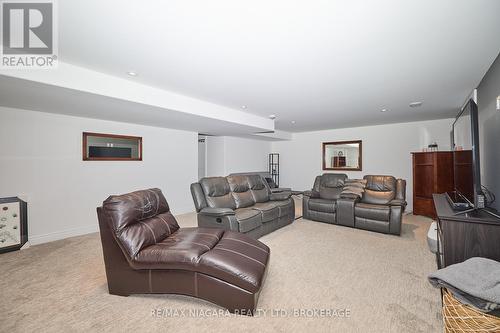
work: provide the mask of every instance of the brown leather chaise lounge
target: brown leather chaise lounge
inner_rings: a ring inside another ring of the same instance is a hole
[[[103,206],[97,208],[109,293],[123,296],[145,293],[167,293],[187,295],[207,300],[226,308],[230,311],[245,314],[252,314],[255,309],[269,260],[270,250],[266,245],[241,233],[213,228],[180,228],[174,216],[170,213],[168,203],[159,189],[149,189],[116,196],[111,196],[103,202]]]

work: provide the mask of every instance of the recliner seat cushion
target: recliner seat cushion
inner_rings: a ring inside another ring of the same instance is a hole
[[[212,228],[182,228],[164,241],[141,251],[136,259],[134,269],[180,269],[201,272],[233,284],[251,292],[257,292],[261,287],[270,252],[268,247],[262,243],[240,233]]]
[[[238,222],[239,226],[239,232],[247,232],[257,228],[262,225],[261,215],[260,211],[249,208],[240,208],[235,211],[235,216]]]
[[[112,225],[110,226],[122,247],[130,258],[134,258],[140,250],[146,247],[160,242],[164,239],[178,230],[179,226],[175,219],[169,211],[169,207],[160,189],[149,189],[133,192],[128,194],[111,196],[103,202],[103,212],[108,215]]]
[[[288,215],[292,212],[290,212],[293,200],[292,198],[288,198],[287,200],[283,200],[273,201],[274,204],[278,206],[279,210],[279,217],[283,217]]]
[[[315,211],[327,213],[334,213],[336,210],[336,202],[332,200],[323,199],[319,198],[312,198],[310,199],[309,200],[309,209]]]
[[[237,208],[243,208],[251,206],[256,203],[250,189],[247,176],[239,176],[230,176],[226,177],[228,182]]]
[[[225,231],[222,237],[215,247],[200,257],[198,268],[200,272],[213,276],[238,286],[251,292],[257,292],[260,288],[262,284],[269,258],[270,250],[266,245],[243,234],[230,231]]]
[[[379,205],[363,203],[357,203],[355,207],[355,216],[363,218],[372,220],[385,221],[389,221],[390,217],[390,206]]]
[[[209,207],[218,208],[227,208],[236,209],[236,204],[233,197],[230,191],[230,187],[228,182],[225,177],[208,177],[200,180],[200,184],[205,194],[207,203]]]
[[[264,203],[257,203],[253,206],[251,208],[260,212],[262,221],[264,223],[272,221],[278,218],[279,216],[280,210],[278,205],[274,202],[266,202]]]

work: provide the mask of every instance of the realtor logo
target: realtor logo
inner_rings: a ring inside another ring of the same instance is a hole
[[[57,64],[57,52],[55,3],[54,0],[48,0],[42,1],[33,0],[29,2],[0,0],[1,6],[1,35],[2,41],[1,58],[1,68],[13,68],[17,69],[36,68],[54,68]]]

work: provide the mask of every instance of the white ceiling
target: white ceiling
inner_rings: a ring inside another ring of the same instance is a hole
[[[500,0],[387,0],[369,1],[268,0],[238,1],[233,0],[167,1],[73,0],[59,2],[59,54],[62,61],[265,117],[276,113],[276,129],[294,132],[324,129],[443,118],[455,115],[466,97],[477,85],[500,51]],[[423,100],[423,107],[409,108],[408,103]],[[140,75],[134,78],[126,76],[126,71],[135,71]],[[138,120],[142,116],[139,107],[133,118]],[[389,109],[384,113],[378,112],[383,108]]]
[[[211,134],[237,136],[249,133],[254,133],[264,130],[261,128],[242,123],[238,123],[171,110],[149,104],[135,102],[123,99],[110,97],[73,89],[65,88],[47,84],[0,75],[0,105],[7,107],[81,117],[124,122],[152,126],[194,131]]]

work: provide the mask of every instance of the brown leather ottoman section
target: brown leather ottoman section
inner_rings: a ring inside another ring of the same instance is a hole
[[[269,258],[269,248],[265,245],[241,233],[229,231],[225,231],[221,239],[213,249],[200,257],[198,268],[200,272],[217,277],[251,292],[256,292],[261,289],[262,282]]]
[[[120,196],[112,196],[97,210],[109,293],[123,296],[145,293],[169,293],[186,295],[204,299],[224,307],[233,312],[250,315],[254,312],[267,269],[270,251],[266,245],[246,235],[236,232],[202,228],[179,228],[160,191],[153,189]],[[146,207],[147,211],[137,211],[137,207]]]

